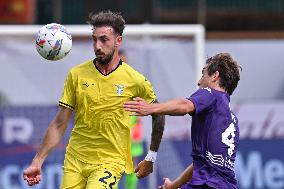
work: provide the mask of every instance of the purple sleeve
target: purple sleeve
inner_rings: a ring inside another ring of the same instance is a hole
[[[215,101],[214,94],[213,96],[213,91],[209,88],[200,88],[193,94],[188,98],[186,99],[191,100],[195,107],[195,113],[193,114],[198,114],[208,110],[211,108]]]

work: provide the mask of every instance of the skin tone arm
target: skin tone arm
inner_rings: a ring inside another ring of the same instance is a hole
[[[193,170],[193,164],[191,164],[176,178],[173,182],[168,178],[164,178],[164,185],[158,187],[158,189],[177,189],[181,187],[181,186],[185,184],[192,178]]]
[[[24,180],[26,180],[29,186],[30,185],[31,186],[39,183],[41,179],[41,168],[44,162],[48,155],[60,142],[66,130],[67,125],[72,115],[72,111],[71,109],[60,106],[59,105],[59,109],[55,117],[48,127],[46,132],[42,143],[37,153],[32,161],[32,162],[28,168],[24,170],[23,174]]]
[[[141,116],[145,116],[150,115],[155,116],[164,114],[165,115],[176,115],[180,116],[184,115],[188,113],[193,113],[195,110],[194,104],[189,100],[185,99],[176,99],[168,101],[164,103],[159,103],[149,104],[143,99],[139,97],[133,99],[133,101],[126,102],[123,106],[125,110],[136,113],[133,115]],[[160,143],[161,138],[153,136],[153,132],[152,135],[152,142],[154,138],[158,138],[157,139],[159,145]],[[138,168],[139,170],[139,165],[142,163],[146,163],[148,164],[152,162],[146,162],[145,160],[138,164],[136,171],[136,173]],[[140,172],[138,172],[137,176],[138,178],[142,178],[144,177],[140,177]],[[146,170],[152,172],[152,168],[151,169]],[[155,148],[154,151],[156,151]],[[154,128],[153,131],[154,133]],[[155,147],[156,148],[159,146]]]
[[[151,139],[150,150],[157,152],[162,138],[164,129],[165,121],[165,116],[156,114],[152,114],[152,132]],[[149,161],[144,160],[140,162],[135,170],[136,174],[139,179],[147,176],[151,173],[153,172],[153,163]],[[158,102],[156,101],[153,103],[157,104]]]
[[[163,103],[155,104],[149,104],[143,99],[139,97],[135,98],[134,97],[134,101],[125,102],[123,106],[125,110],[136,113],[134,115],[140,116],[144,116],[152,114],[159,114],[177,116],[182,116],[189,113],[193,113],[195,110],[194,104],[189,100],[185,99],[174,99]]]
[[[157,152],[162,138],[164,129],[165,121],[165,116],[163,115],[156,114],[152,114],[152,128],[151,141],[150,150]],[[158,102],[156,101],[153,103],[157,104]]]
[[[130,111],[136,113],[133,115],[143,116],[153,114],[161,114],[165,115],[182,116],[186,114],[191,113],[190,114],[195,112],[195,108],[193,103],[189,100],[185,99],[174,99],[163,103],[155,104],[149,104],[143,99],[138,97],[133,99],[135,100],[124,103],[124,106],[125,110]],[[219,82],[220,84],[220,76],[218,71],[217,71],[210,76],[209,77],[207,69],[208,65],[202,69],[202,76],[200,80],[198,82],[198,86],[203,87],[208,87],[212,88],[216,90],[225,92],[224,88],[220,87]]]

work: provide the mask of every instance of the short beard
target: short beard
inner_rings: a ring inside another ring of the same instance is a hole
[[[113,57],[114,53],[115,50],[114,50],[109,54],[107,55],[103,58],[96,58],[96,60],[99,64],[104,65],[105,65],[109,64]]]

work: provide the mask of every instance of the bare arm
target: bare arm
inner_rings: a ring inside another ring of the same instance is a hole
[[[59,144],[66,130],[67,125],[70,119],[72,114],[72,110],[61,106],[59,106],[59,109],[55,117],[48,127],[47,131],[46,132],[42,143],[34,159],[33,158],[33,163],[35,163],[41,166],[46,158],[50,152],[52,150]]]
[[[158,103],[152,104],[148,104],[144,99],[137,97],[132,101],[126,102],[124,105],[125,110],[137,113],[134,115],[143,116],[153,114],[161,114],[166,115],[181,116],[189,113],[193,113],[195,110],[194,104],[189,100],[185,99],[175,99],[162,103],[156,104]]]
[[[158,189],[177,189],[181,187],[181,186],[185,184],[192,178],[193,170],[193,164],[190,164],[174,181],[172,181],[168,178],[164,178],[164,183],[163,185],[158,187]]]
[[[165,122],[165,116],[163,115],[156,114],[152,114],[152,130],[151,139],[150,150],[157,152],[163,135]],[[157,104],[158,102],[157,100],[153,103]]]
[[[178,177],[174,180],[172,184],[173,184],[173,188],[178,188],[185,184],[192,178],[193,168],[193,164],[190,164]]]
[[[164,129],[165,121],[165,117],[164,115],[152,114],[152,130],[151,139],[150,150],[156,152],[157,152],[162,138]],[[135,171],[136,173],[137,171],[137,177],[139,178],[143,178],[147,176],[151,173],[153,172],[153,162],[151,161],[142,160],[138,165]],[[158,103],[157,99],[154,103]]]
[[[38,184],[41,179],[41,168],[44,161],[50,152],[51,151],[59,144],[66,130],[67,125],[72,115],[72,110],[61,106],[59,106],[59,109],[55,117],[48,127],[47,131],[46,132],[42,143],[30,166],[25,170],[24,171],[23,176],[25,180],[27,180],[28,184],[31,185]]]

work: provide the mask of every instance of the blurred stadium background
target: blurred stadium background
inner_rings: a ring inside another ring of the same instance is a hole
[[[56,22],[71,27],[81,25],[85,27],[88,13],[108,9],[121,12],[130,27],[137,31],[146,26],[151,28],[152,24],[161,24],[169,28],[174,24],[178,26],[201,27],[202,29],[189,35],[134,35],[127,28],[123,47],[126,51],[129,63],[150,79],[161,102],[175,97],[186,97],[196,89],[196,79],[200,73],[199,61],[215,54],[219,52],[230,52],[243,68],[239,85],[232,97],[232,108],[239,118],[241,135],[241,140],[236,165],[236,172],[240,189],[284,189],[284,116],[284,16],[284,0],[278,0],[151,0],[81,0],[0,0],[0,158],[0,189],[21,189],[28,188],[22,179],[22,170],[30,163],[43,136],[44,131],[57,110],[57,102],[60,97],[65,77],[72,66],[94,57],[91,38],[84,33],[73,36],[73,47],[69,55],[61,61],[51,62],[42,59],[36,52],[33,42],[34,32],[47,23]],[[190,116],[167,118],[166,128],[153,175],[139,182],[139,189],[152,189],[161,184],[164,175],[173,179],[191,162],[190,125]],[[71,122],[62,144],[50,155],[45,164],[43,182],[35,188],[42,189],[57,189],[60,181],[64,150],[72,127]],[[146,117],[143,121],[144,138],[145,146],[148,146],[151,131],[150,118]],[[21,35],[14,33],[27,32],[29,29],[29,34]],[[11,26],[18,27],[5,32]]]

